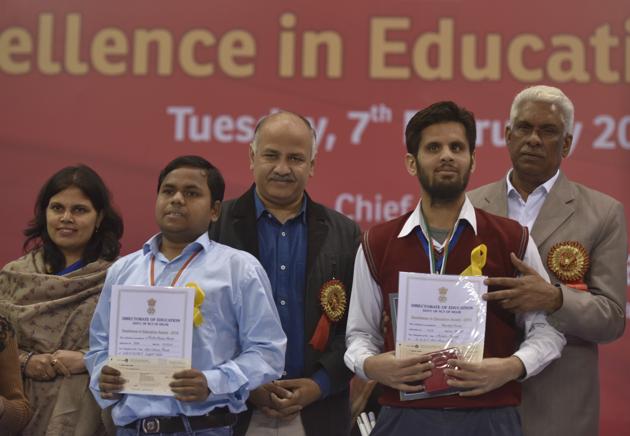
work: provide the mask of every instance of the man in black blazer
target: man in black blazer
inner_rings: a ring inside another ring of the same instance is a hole
[[[211,227],[210,236],[214,240],[251,253],[259,259],[269,275],[279,315],[288,338],[284,377],[250,392],[249,410],[240,415],[236,435],[347,435],[350,429],[350,415],[348,395],[348,384],[351,374],[344,364],[345,343],[344,339],[354,260],[360,237],[360,230],[356,223],[342,215],[313,201],[305,192],[306,183],[314,172],[316,149],[315,132],[307,120],[301,116],[290,112],[279,112],[260,119],[250,149],[250,164],[255,184],[239,198],[224,203],[220,220]]]

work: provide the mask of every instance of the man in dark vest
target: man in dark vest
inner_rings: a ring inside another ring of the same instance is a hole
[[[549,323],[567,336],[567,345],[561,358],[550,365],[538,376],[523,384],[523,401],[521,407],[524,433],[529,436],[548,436],[557,435],[590,436],[599,433],[599,381],[598,344],[610,342],[622,336],[625,326],[627,239],[626,220],[621,203],[609,196],[569,180],[560,169],[561,161],[568,156],[573,139],[574,107],[570,99],[557,87],[535,86],[523,90],[514,99],[510,113],[510,123],[506,130],[506,140],[513,167],[503,179],[470,192],[470,200],[477,206],[491,213],[512,218],[530,229],[554,285],[537,280],[527,288],[509,289],[488,296],[502,303],[512,311],[541,310],[547,312]],[[512,288],[511,283],[495,277],[494,282]],[[562,258],[570,260],[566,264],[559,262]]]
[[[564,337],[547,323],[542,313],[513,314],[497,304],[488,303],[483,360],[476,363],[451,359],[452,368],[444,370],[449,386],[461,390],[458,394],[401,401],[399,392],[421,392],[424,388],[422,381],[430,377],[433,365],[427,356],[395,358],[395,340],[390,320],[384,329],[382,325],[383,312],[391,319],[390,295],[398,292],[399,272],[459,275],[471,264],[471,251],[482,243],[487,246],[487,259],[482,271],[485,276],[546,275],[536,247],[525,228],[514,221],[489,214],[473,207],[464,192],[475,163],[474,149],[476,133],[473,114],[451,102],[439,102],[415,114],[406,127],[406,166],[409,174],[419,179],[422,197],[415,210],[391,221],[375,226],[365,233],[355,261],[354,283],[348,318],[346,364],[361,377],[375,380],[386,386],[380,401],[383,406],[371,436],[420,434],[469,435],[521,435],[520,420],[516,407],[520,401],[520,380],[533,376],[544,368],[550,361],[559,357],[565,342]]]
[[[238,199],[224,203],[220,219],[211,229],[211,237],[217,241],[251,253],[260,260],[270,279],[274,298],[284,330],[288,338],[284,373],[282,378],[252,391],[248,402],[249,410],[240,416],[236,433],[250,436],[277,435],[300,436],[347,435],[350,427],[348,384],[352,374],[344,365],[345,329],[354,258],[361,237],[358,225],[344,216],[313,201],[305,192],[306,183],[314,171],[316,148],[315,133],[307,119],[293,113],[281,112],[264,117],[257,125],[250,151],[250,165],[256,183]]]

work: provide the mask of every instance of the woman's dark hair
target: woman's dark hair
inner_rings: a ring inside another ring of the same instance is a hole
[[[44,260],[52,268],[52,272],[57,272],[65,268],[65,259],[63,254],[50,238],[47,231],[46,212],[51,197],[72,186],[79,188],[91,202],[97,213],[101,213],[103,218],[98,229],[94,232],[85,249],[82,256],[83,262],[87,264],[100,258],[111,261],[118,257],[120,250],[120,239],[123,234],[123,222],[121,216],[113,209],[109,191],[100,177],[96,172],[86,165],[79,165],[64,168],[53,175],[44,185],[39,192],[34,209],[34,217],[24,231],[26,238],[23,248],[26,252],[43,246]]]

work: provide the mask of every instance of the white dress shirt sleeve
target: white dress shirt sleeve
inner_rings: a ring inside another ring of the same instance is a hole
[[[565,336],[549,324],[543,312],[529,312],[517,315],[517,323],[524,329],[525,338],[514,355],[520,359],[525,367],[526,373],[522,380],[526,379],[539,373],[552,361],[560,357],[562,350],[566,343]],[[532,268],[544,279],[549,283],[549,278],[541,259],[538,250],[530,235],[523,261]]]
[[[382,321],[383,305],[382,296],[379,286],[374,280],[369,269],[362,247],[360,245],[355,259],[353,281],[346,331],[346,343],[347,349],[344,357],[344,361],[347,367],[363,379],[367,379],[363,369],[365,358],[382,353],[384,342],[381,325]]]

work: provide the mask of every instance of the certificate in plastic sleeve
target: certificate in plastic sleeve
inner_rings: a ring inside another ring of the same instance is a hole
[[[484,282],[485,276],[460,276],[399,272],[399,294],[390,298],[396,345],[396,358],[405,358],[447,349],[456,349],[461,359],[471,362],[481,361],[483,357],[487,306],[481,296],[488,290]],[[456,388],[434,393],[423,392],[415,393],[400,392],[400,400],[407,400],[455,394]]]

